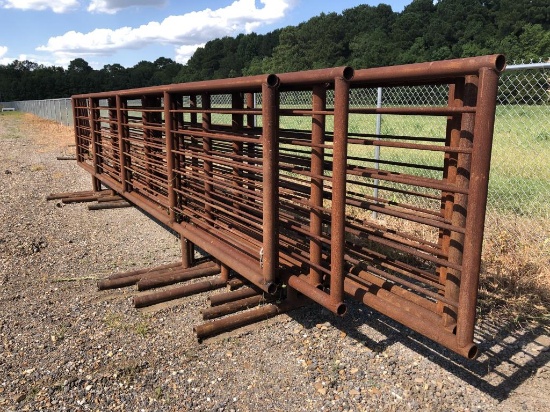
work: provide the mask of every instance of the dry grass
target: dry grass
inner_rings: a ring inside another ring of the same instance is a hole
[[[497,219],[493,217],[487,221],[485,230],[478,304],[479,319],[516,328],[522,328],[536,323],[550,328],[550,220],[542,218],[535,219],[509,215],[499,215]],[[437,243],[438,232],[419,224],[389,217],[374,221],[378,224],[416,236]],[[369,221],[370,215],[362,215]]]
[[[27,136],[33,136],[33,140],[40,146],[43,151],[49,151],[57,149],[62,150],[67,150],[67,146],[74,143],[74,133],[72,128],[67,126],[62,125],[50,120],[40,118],[32,114],[26,113],[19,114],[22,118],[20,123],[23,134]]]
[[[480,292],[480,310],[483,317],[501,321],[512,322],[521,327],[533,322],[550,325],[550,222],[546,219],[529,219],[516,216],[502,216],[487,226],[483,253]]]

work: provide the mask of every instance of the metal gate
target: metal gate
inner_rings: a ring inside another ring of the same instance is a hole
[[[203,282],[205,290],[236,282],[247,283],[267,300],[276,295],[276,302],[259,309],[264,316],[296,307],[302,295],[341,316],[347,312],[346,298],[356,299],[467,358],[478,355],[473,338],[498,77],[506,64],[502,55],[358,70],[346,67],[190,83],[72,96],[77,162],[92,175],[97,194],[103,185],[178,233],[182,240],[182,265],[158,268],[153,279],[174,278],[174,271],[182,274],[177,281],[221,272],[219,279]],[[380,108],[373,104],[350,104],[350,97],[364,89],[395,88],[414,94],[415,86],[436,85],[442,96],[442,105],[412,105]],[[378,114],[402,119],[408,133],[381,134],[369,129]],[[198,326],[195,330],[200,339],[244,321],[245,315],[238,314]],[[138,307],[175,296],[169,289],[135,296],[134,302]],[[106,280],[109,287],[145,282],[144,273],[132,272]],[[382,161],[374,153],[377,147],[403,154],[400,161]],[[206,252],[213,263],[194,262],[192,250],[194,245]],[[419,126],[425,118],[437,119],[435,131],[426,134]]]

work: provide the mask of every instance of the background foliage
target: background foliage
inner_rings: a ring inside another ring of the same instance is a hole
[[[434,4],[433,0],[413,0],[401,13],[393,12],[389,5],[383,4],[377,6],[361,5],[341,13],[321,14],[297,26],[290,26],[262,35],[254,33],[212,40],[197,50],[185,66],[163,56],[153,62],[141,61],[128,69],[118,64],[109,64],[98,70],[93,69],[84,59],[78,58],[72,61],[67,68],[39,65],[30,61],[14,61],[7,65],[0,65],[0,101],[41,99],[63,97],[75,94],[120,89],[275,72],[284,72],[345,65],[361,68],[419,62],[497,53],[504,53],[508,60],[537,58],[550,55],[550,2],[546,0],[439,0]]]

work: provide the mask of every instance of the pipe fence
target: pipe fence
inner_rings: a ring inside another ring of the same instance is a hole
[[[190,83],[72,96],[77,163],[92,175],[96,192],[106,186],[206,252],[212,260],[262,291],[291,306],[295,296],[304,296],[340,316],[348,311],[344,296],[370,306],[463,356],[473,359],[477,354],[474,330],[498,78],[505,65],[503,55],[359,70],[346,67]],[[352,96],[367,96],[381,88],[413,96],[417,86],[432,87],[441,98],[432,103],[390,104],[353,100]],[[380,114],[407,124],[403,132],[391,130],[377,134],[372,128]],[[134,297],[136,307],[176,297],[170,289]],[[195,327],[199,340],[212,333],[215,325]],[[375,158],[374,148],[396,154],[396,159]],[[421,127],[425,119],[437,119],[431,130]],[[214,281],[217,287],[228,282],[227,276]],[[371,219],[373,211],[385,219]]]
[[[91,174],[169,224],[176,224],[182,236],[215,254],[216,258],[268,292],[279,281],[274,262],[301,270],[285,275],[282,281],[338,313],[343,311],[341,293],[365,297],[367,303],[469,358],[476,353],[472,341],[472,305],[458,303],[473,299],[475,285],[457,288],[451,279],[463,276],[462,257],[450,246],[466,234],[466,222],[453,214],[453,208],[461,207],[460,171],[450,166],[472,149],[448,143],[457,127],[469,130],[468,93],[452,82],[384,79],[369,84],[369,76],[378,75],[377,69],[365,69],[340,96],[333,78],[325,94],[321,93],[319,79],[297,86],[291,75],[279,74],[280,88],[261,90],[261,85],[234,89],[217,82],[215,89],[177,90],[166,87],[88,95],[74,98],[76,110],[67,114],[67,100],[3,103],[71,126],[76,112],[79,161]],[[540,246],[540,254],[550,259],[550,97],[549,92],[550,63],[509,65],[499,78],[486,215],[487,242],[501,237],[529,239]],[[437,186],[452,173],[458,180],[458,187]],[[335,145],[345,125],[349,139],[346,148]],[[346,125],[336,112],[345,99]],[[322,128],[326,141],[313,143],[313,136]],[[371,218],[371,232],[362,230],[363,223]],[[470,236],[479,229],[479,222],[467,229]],[[183,172],[174,173],[172,165],[184,165]],[[264,146],[274,138],[279,143],[271,149]],[[235,97],[236,93],[247,93],[245,102]],[[325,291],[314,286],[328,280]],[[444,112],[430,112],[435,107],[448,107]],[[332,269],[345,267],[345,273],[334,273]],[[459,99],[466,107],[453,107]],[[175,146],[166,149],[166,141],[172,141]],[[463,323],[458,327],[456,321],[462,315]],[[211,240],[205,232],[216,234]]]

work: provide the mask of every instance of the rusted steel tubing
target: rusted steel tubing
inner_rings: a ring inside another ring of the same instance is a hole
[[[94,204],[88,205],[88,210],[104,210],[109,209],[124,208],[133,207],[133,205],[128,202],[124,200],[121,201],[105,202]]]
[[[196,326],[193,329],[200,344],[205,339],[221,333],[229,331],[254,323],[271,318],[275,316],[297,308],[307,303],[303,301],[291,301],[287,300],[279,304],[268,304],[264,306],[220,319],[212,320]]]
[[[423,299],[410,300],[406,294],[402,294],[407,291],[388,282],[383,282],[381,286],[365,281],[363,277],[357,278],[350,275],[350,279],[362,284],[367,288],[368,292],[380,298],[397,307],[411,316],[421,317],[425,321],[432,324],[434,328],[442,326],[442,320],[441,315],[433,310],[437,307],[432,304],[432,308],[428,308],[425,304],[419,304],[427,301]]]
[[[263,278],[266,283],[274,283],[278,276],[279,264],[279,230],[278,226],[279,212],[278,184],[279,180],[279,146],[278,141],[279,119],[278,115],[279,95],[277,88],[265,83],[262,86],[262,120],[263,124],[262,145],[263,163],[262,167],[263,181],[263,230],[261,263]]]
[[[464,107],[459,108],[447,107],[416,107],[412,108],[392,107],[386,107],[384,108],[368,108],[350,109],[350,114],[389,114],[400,115],[423,116],[450,116],[462,113],[473,113],[476,108]]]
[[[453,185],[447,184],[438,179],[418,177],[411,175],[402,175],[395,173],[384,173],[372,168],[368,168],[356,166],[351,166],[348,170],[348,174],[386,181],[405,184],[413,186],[417,186],[450,192],[455,193],[461,193],[466,194],[467,190],[463,188],[459,188]],[[331,180],[329,177],[325,180]]]
[[[100,169],[97,153],[98,134],[100,129],[98,126],[97,117],[98,119],[98,111],[94,110],[98,105],[98,99],[95,99],[90,96],[88,100],[89,100],[89,116],[91,149],[92,157],[92,164],[95,173],[99,173]],[[92,184],[94,188],[94,191],[98,191],[97,182],[94,182],[95,177],[92,175]]]
[[[220,273],[220,266],[213,262],[209,262],[206,264],[200,265],[179,271],[180,272],[158,274],[153,277],[148,277],[140,279],[137,283],[137,290],[142,291],[169,285],[202,277],[211,276]]]
[[[193,241],[193,243],[206,252],[211,254],[223,263],[229,266],[248,280],[266,292],[272,294],[276,292],[278,286],[274,283],[265,281],[258,263],[242,255],[236,255],[234,249],[225,244],[216,238],[208,235],[201,230],[199,230],[190,225],[186,224],[180,228],[175,228],[176,232],[179,229],[184,236],[186,236]]]
[[[346,294],[385,315],[407,326],[413,330],[444,346],[453,351],[469,359],[473,359],[477,356],[478,352],[477,346],[472,342],[464,346],[458,345],[457,338],[454,334],[420,317],[410,316],[410,313],[420,312],[426,310],[420,306],[415,307],[414,303],[403,300],[400,304],[409,306],[409,311],[405,311],[400,307],[390,303],[370,293],[368,287],[355,280],[347,277],[345,281],[345,288]]]
[[[246,283],[243,279],[239,278],[231,278],[227,283],[228,290],[233,291],[247,284],[249,283],[247,281]]]
[[[230,269],[225,265],[221,265],[220,270],[220,276],[226,283],[229,281],[230,277]]]
[[[81,134],[79,128],[81,120],[79,113],[82,109],[79,108],[79,100],[75,98],[71,97],[71,104],[73,120],[73,129],[74,137],[75,153],[78,161],[80,152],[79,148],[81,139]]]
[[[261,115],[261,109],[255,109],[233,108],[216,108],[207,110],[201,109],[182,108],[175,110],[171,110],[172,113],[199,113],[208,112],[214,114],[227,114],[248,115]]]
[[[421,306],[432,313],[436,313],[437,307],[437,303],[422,297],[415,293],[401,287],[394,283],[379,277],[367,271],[363,270],[356,266],[350,270],[349,274],[353,275],[360,278],[364,281],[371,285],[375,286],[387,292],[400,297],[417,305]],[[435,316],[439,318],[439,314]]]
[[[170,221],[175,221],[175,214],[176,198],[174,190],[175,176],[173,171],[174,167],[173,140],[172,130],[173,126],[173,121],[172,114],[170,111],[173,107],[172,96],[169,92],[165,91],[163,96],[165,129],[166,159],[167,183],[168,195],[169,211]]]
[[[458,307],[458,301],[453,301],[430,290],[424,287],[420,286],[415,283],[406,280],[398,276],[393,275],[370,265],[366,264],[363,267],[363,268],[396,284],[404,286],[419,293],[430,297],[438,301],[444,302],[444,303],[453,307]]]
[[[182,259],[182,267],[185,269],[190,268],[194,263],[194,245],[185,238],[181,236],[180,243]]]
[[[167,264],[152,268],[145,268],[132,271],[123,272],[117,273],[111,275],[106,279],[111,279],[109,280],[120,278],[137,275],[144,274],[152,272],[157,272],[162,270],[169,269],[177,268],[181,267],[181,262],[175,262]]]
[[[87,97],[92,97],[98,99],[102,99],[110,97],[115,93],[123,97],[129,98],[144,95],[156,95],[161,98],[164,92],[187,95],[199,94],[207,90],[213,93],[229,93],[233,91],[254,92],[260,92],[264,82],[272,87],[276,87],[279,81],[278,76],[271,74],[267,75],[262,75],[225,79],[202,81],[139,88],[115,91],[76,95],[71,97],[75,99]]]
[[[103,203],[104,202],[113,202],[121,200],[125,200],[120,196],[116,195],[112,196],[113,195],[109,195],[107,196],[102,196],[98,197],[97,202]]]
[[[281,90],[291,89],[293,86],[297,86],[301,89],[304,87],[319,85],[326,83],[334,83],[335,79],[342,79],[348,81],[352,80],[354,76],[354,69],[348,66],[341,66],[332,68],[311,70],[305,71],[284,73],[278,74]]]
[[[235,291],[222,293],[214,295],[208,297],[208,301],[212,307],[217,306],[241,299],[247,298],[261,294],[261,291],[259,291],[255,288],[251,287],[244,287],[240,289]]]
[[[351,233],[374,242],[381,245],[387,246],[391,248],[427,261],[433,262],[443,266],[450,267],[461,271],[461,266],[455,262],[450,262],[446,259],[440,258],[426,252],[417,247],[413,247],[401,244],[394,240],[389,240],[365,231],[360,231],[347,228],[345,232]],[[433,254],[439,255],[441,251],[433,251]]]
[[[101,280],[97,283],[98,289],[99,290],[127,287],[135,284],[142,279],[148,277],[156,277],[163,274],[172,273],[180,273],[185,270],[180,266],[172,268],[158,269],[153,270],[132,275],[123,276],[115,278],[109,278]]]
[[[209,202],[214,187],[209,182],[212,178],[213,162],[210,160],[203,159],[203,172],[206,177],[204,180],[204,207],[208,219],[212,219],[212,208],[210,200]],[[211,127],[211,114],[207,112],[202,112],[202,130],[209,131]],[[204,137],[202,140],[202,149],[206,157],[209,156],[212,149],[212,142],[211,138]],[[211,107],[211,93],[202,93],[201,96],[202,104],[202,108],[209,110]]]
[[[346,190],[348,122],[349,96],[349,82],[341,78],[335,78],[335,100],[333,158],[332,181],[331,253],[330,302],[333,307],[338,308],[343,305],[344,285],[345,221]]]
[[[270,302],[274,300],[273,296],[269,296],[267,298],[262,295],[258,295],[238,300],[220,305],[209,308],[203,309],[200,312],[202,316],[203,320],[213,319],[228,315],[243,310],[251,308],[260,304]]]
[[[337,315],[342,316],[347,312],[347,305],[343,301],[343,297],[340,302],[334,302],[334,299],[330,295],[311,285],[306,281],[295,275],[288,276],[287,282],[289,286],[315,302],[326,308]]]
[[[77,203],[81,203],[94,202],[98,200],[98,196],[96,195],[90,195],[92,196],[71,197],[63,198],[61,199],[62,203],[66,204]]]
[[[245,94],[246,106],[248,109],[259,110],[259,109],[255,109],[254,94],[252,93],[247,93]],[[253,114],[248,114],[246,117],[246,124],[248,129],[255,127],[255,115]],[[261,114],[261,109],[259,113],[256,114]]]
[[[460,346],[467,346],[473,341],[476,310],[477,295],[481,262],[481,255],[486,208],[491,152],[495,117],[498,82],[498,71],[487,68],[481,68],[479,78],[477,105],[478,109],[474,129],[474,136],[472,162],[470,173],[470,194],[468,198],[468,213],[466,221],[466,232],[464,240],[462,271],[460,282],[460,289],[457,328],[457,338]]]
[[[385,67],[356,70],[352,82],[352,87],[357,87],[378,86],[383,82],[390,82],[405,85],[413,81],[426,80],[432,81],[438,78],[445,78],[450,79],[454,77],[477,74],[481,68],[490,68],[497,74],[505,68],[505,59],[503,55],[495,54],[497,55],[491,55],[434,62],[418,63]]]
[[[65,198],[76,197],[97,196],[96,192],[90,191],[83,191],[81,192],[70,192],[56,193],[48,195],[46,198],[47,201],[54,200],[64,199]]]
[[[452,153],[471,153],[471,149],[458,147],[430,145],[413,143],[402,142],[398,141],[384,141],[373,139],[364,139],[352,138],[354,139],[349,139],[349,143],[359,145],[369,145],[383,147],[389,147],[406,149],[426,151],[430,151]]]
[[[434,216],[430,217],[422,217],[408,212],[402,212],[384,204],[377,206],[374,202],[358,201],[351,199],[347,199],[345,204],[352,206],[361,207],[366,210],[371,210],[390,216],[396,217],[410,221],[441,229],[445,229],[459,233],[464,233],[465,229],[462,227],[453,225],[442,221]]]
[[[447,122],[446,144],[471,149],[474,124],[474,114],[450,117]],[[445,157],[445,169],[444,178],[454,183],[458,186],[469,187],[469,174],[457,172],[461,170],[471,170],[471,156],[447,153]],[[475,107],[476,103],[477,76],[467,76],[464,80],[450,87],[449,94],[449,105],[461,106],[463,105]],[[455,195],[442,192],[442,210],[454,226],[465,227],[467,204],[467,196],[460,194]],[[462,263],[462,246],[464,242],[464,233],[440,231],[440,239],[443,249],[447,252],[449,261],[460,264]],[[455,301],[459,301],[460,281],[460,271],[442,266],[439,268],[440,282],[445,285],[445,297]],[[456,326],[457,314],[454,307],[440,303],[438,308],[442,315],[445,326],[452,325]]]
[[[172,288],[161,291],[138,295],[133,298],[133,303],[136,308],[140,308],[180,298],[224,287],[226,283],[223,279],[218,278],[216,279],[203,281],[195,283]]]
[[[314,115],[312,119],[312,130],[311,139],[312,143],[311,154],[311,174],[323,175],[324,155],[324,149],[320,146],[324,144],[326,115]],[[322,273],[316,268],[321,265],[322,250],[322,242],[312,237],[309,243],[310,253],[310,258],[312,262],[309,274],[309,283],[316,287],[322,282]],[[311,177],[311,189],[310,201],[313,206],[319,207],[323,207],[323,180],[316,177]],[[319,209],[312,208],[310,214],[310,232],[316,237],[322,236],[322,224],[323,220],[322,213]],[[322,86],[314,86],[313,91],[313,99],[312,104],[313,110],[324,110],[326,107],[326,88]]]

